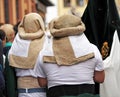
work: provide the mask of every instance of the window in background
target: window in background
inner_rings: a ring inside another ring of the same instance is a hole
[[[64,0],[64,7],[70,7],[71,6],[70,2],[71,4],[70,0]]]
[[[84,6],[84,0],[76,0],[77,6]]]

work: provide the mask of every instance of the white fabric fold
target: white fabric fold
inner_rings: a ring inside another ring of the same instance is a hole
[[[102,62],[104,62],[105,74],[105,79],[104,83],[100,84],[100,97],[120,97],[120,91],[119,93],[120,89],[120,43],[117,32],[116,30],[114,33],[112,45],[110,55]]]
[[[9,52],[9,54],[17,56],[26,57],[28,56],[28,53],[31,40],[24,40],[19,37],[19,34],[17,34],[14,40],[11,48]]]
[[[69,37],[73,50],[76,57],[77,58],[88,54],[93,53],[93,49],[89,41],[85,35],[84,33],[76,36],[69,36]]]
[[[75,36],[69,36],[70,42],[72,46],[74,53],[76,57],[77,58],[83,56],[87,54],[93,53],[94,51],[93,52],[93,47],[90,45],[92,45],[87,38],[84,33],[83,34]],[[47,53],[48,51],[47,56],[54,56],[53,49],[52,51],[53,38],[52,40],[53,37],[49,38],[48,40],[49,44],[48,42],[46,49],[46,51]]]

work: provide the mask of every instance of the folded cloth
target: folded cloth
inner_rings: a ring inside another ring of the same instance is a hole
[[[43,57],[43,61],[45,62],[58,63],[58,65],[72,65],[77,63],[80,62],[87,60],[94,57],[93,49],[91,45],[92,45],[88,40],[85,35],[83,32],[83,34],[75,36],[69,36],[64,42],[67,43],[65,44],[62,42],[62,43],[58,43],[60,42],[60,39],[58,42],[56,39],[56,42],[55,40],[53,45],[53,41],[52,38],[50,41],[52,42],[49,43],[47,48],[46,49],[47,51],[51,51],[48,54]],[[69,43],[68,45],[67,42],[65,42],[66,41],[70,42]],[[62,37],[61,41],[64,41],[63,40],[63,39]],[[69,45],[69,47],[70,48],[66,47]],[[56,46],[55,47],[55,45],[56,43]],[[57,47],[58,48],[54,48],[56,47]],[[65,36],[64,38],[66,38]],[[69,44],[70,44],[71,44],[70,46]],[[52,48],[53,46],[53,50]]]
[[[116,29],[113,36],[113,40],[110,54],[103,62],[104,62],[105,74],[106,76],[104,82],[100,84],[100,96],[103,97],[120,97],[120,91],[119,93],[120,87],[120,41],[119,39],[117,30]]]
[[[19,35],[16,35],[16,38],[15,38],[12,46],[9,52],[9,55],[10,65],[14,67],[21,68],[27,68],[25,69],[29,68],[33,68],[37,59],[37,57],[39,53],[40,49],[41,50],[43,46],[44,37],[36,39],[31,41],[32,40],[24,40],[19,37]]]
[[[12,45],[13,46],[10,52],[10,55],[12,53],[17,56],[26,57],[28,56],[29,47],[31,42],[31,40],[24,40],[20,38],[18,34],[17,34],[14,41]],[[18,50],[19,48],[19,52]],[[13,49],[14,49],[14,50],[13,51]]]
[[[45,31],[44,27],[44,23],[41,16],[39,14],[35,13],[30,13],[26,15],[25,15],[21,21],[21,23],[19,25],[18,29],[18,33],[15,38],[11,48],[9,52],[9,61],[11,66],[19,68],[29,69],[34,68],[35,63],[37,59],[38,55],[41,50],[43,46],[44,36],[44,31]]]
[[[90,42],[88,40],[83,32],[85,31],[85,26],[83,22],[82,22],[80,18],[72,15],[67,15],[67,14],[52,20],[49,24],[49,26],[50,32],[53,37],[52,44],[51,43],[51,48],[53,48],[53,51],[50,51],[55,55],[50,55],[54,57],[49,57],[49,55],[48,55],[43,57],[44,62],[50,61],[49,62],[57,63],[59,65],[70,65],[77,64],[77,63],[85,61],[94,57],[93,49]],[[70,20],[72,16],[73,21],[70,21]],[[66,23],[63,22],[66,21]]]

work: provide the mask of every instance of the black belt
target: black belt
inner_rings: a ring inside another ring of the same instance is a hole
[[[82,84],[80,85],[65,85],[55,86],[48,89],[48,95],[47,93],[48,97],[55,97],[68,96],[76,96],[80,94],[87,93],[94,94],[94,84]]]
[[[42,92],[46,92],[46,88],[31,88],[29,89],[25,88],[27,89],[21,88],[19,88],[18,91],[18,93],[29,93]]]

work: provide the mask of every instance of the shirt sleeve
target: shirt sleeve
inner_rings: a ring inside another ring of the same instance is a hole
[[[98,71],[103,71],[104,69],[104,65],[102,57],[100,53],[100,52],[96,46],[95,47],[95,57],[97,61],[96,60],[96,65],[95,70]]]
[[[48,45],[49,41],[50,40],[48,36],[46,34],[44,43],[43,48],[40,52],[35,65],[34,70],[34,71],[38,78],[39,77],[46,78],[46,75],[43,68],[44,67],[43,60],[44,51],[45,51]]]
[[[38,78],[39,77],[46,78],[46,74],[44,72],[43,67],[42,54],[40,53],[36,62],[34,69],[34,71]]]

